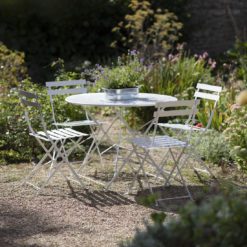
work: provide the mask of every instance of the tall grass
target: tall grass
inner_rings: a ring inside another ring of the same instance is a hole
[[[211,74],[211,68],[207,65],[207,61],[201,57],[198,58],[194,57],[189,57],[182,54],[179,54],[175,56],[170,55],[166,58],[157,62],[151,67],[147,76],[144,84],[142,90],[146,92],[173,95],[173,96],[181,94],[190,88],[195,86],[198,82],[204,83],[213,84],[214,80]]]

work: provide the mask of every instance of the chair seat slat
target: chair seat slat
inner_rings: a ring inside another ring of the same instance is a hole
[[[90,120],[83,120],[81,121],[77,121],[65,122],[59,123],[55,123],[53,124],[57,126],[72,127],[81,126],[86,125],[84,126],[92,125],[90,126],[95,125],[101,124],[101,122],[99,123],[94,122],[96,121]]]
[[[71,136],[65,133],[64,133],[60,130],[51,130],[53,131],[48,131],[47,130],[48,134],[56,136],[59,138],[64,139],[71,137]]]
[[[66,131],[74,135],[79,135],[77,136],[85,135],[85,136],[89,135],[75,130],[71,128],[66,128],[61,130]]]
[[[149,149],[156,148],[160,148],[179,147],[184,147],[188,144],[186,142],[178,140],[168,136],[156,136],[154,137],[137,137],[130,140],[133,144],[143,148],[147,148]]]
[[[186,130],[188,131],[192,129],[192,130],[203,131],[206,129],[202,127],[198,127],[184,124],[176,124],[162,123],[158,123],[158,126],[169,128],[175,129],[179,129]]]
[[[64,138],[68,138],[79,137],[81,136],[81,133],[77,134],[72,133],[68,130],[62,129],[58,129],[60,130],[54,130],[54,132],[64,137]]]

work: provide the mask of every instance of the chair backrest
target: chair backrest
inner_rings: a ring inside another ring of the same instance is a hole
[[[217,102],[219,100],[220,94],[222,90],[222,87],[220,86],[215,86],[206,84],[198,83],[196,87],[197,90],[195,92],[194,97],[197,98],[211,100]]]
[[[145,133],[147,134],[152,127],[154,126],[153,136],[154,135],[156,135],[158,125],[160,118],[169,117],[176,117],[180,116],[182,117],[187,116],[191,117],[193,115],[197,112],[197,105],[199,104],[199,100],[177,100],[179,101],[161,102],[157,102],[155,106],[156,108],[153,115],[154,118],[152,122],[147,129]]]
[[[54,103],[54,97],[60,95],[65,95],[80,94],[87,93],[87,91],[86,84],[87,86],[86,80],[71,80],[67,81],[56,81],[46,82],[47,91],[50,98],[50,104],[51,102],[53,120],[56,124],[55,110]]]
[[[25,112],[25,119],[28,124],[29,130],[34,134],[36,133],[32,125],[32,119],[30,116],[31,114],[37,116],[39,118],[38,120],[43,130],[46,132],[46,126],[42,113],[42,108],[38,101],[38,95],[35,93],[28,92],[23,90],[19,90],[19,95],[22,106],[23,105]]]
[[[213,108],[209,116],[207,125],[205,129],[207,129],[210,127],[217,104],[219,100],[221,91],[222,91],[222,87],[220,86],[215,86],[206,84],[198,83],[196,87],[196,90],[194,96],[196,101],[198,99],[203,99],[213,101],[214,103]]]

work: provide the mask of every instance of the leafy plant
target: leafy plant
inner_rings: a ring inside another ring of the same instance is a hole
[[[0,19],[1,27],[0,25],[1,40],[10,47],[22,51],[26,53],[26,61],[33,81],[42,83],[53,78],[53,74],[49,64],[59,57],[63,58],[66,62],[66,66],[71,66],[69,70],[82,60],[101,61],[105,58],[116,56],[116,51],[109,46],[114,37],[110,30],[124,17],[127,12],[128,1],[124,0],[108,1],[110,0],[92,0],[74,1],[72,5],[68,0],[45,0],[41,1],[25,0],[21,1],[17,0],[0,0],[0,7],[1,12]]]
[[[213,67],[208,62],[206,54],[197,57],[193,57],[187,56],[183,49],[182,45],[177,46],[178,53],[175,55],[169,54],[156,62],[153,63],[148,66],[148,71],[143,83],[141,90],[146,93],[153,93],[164,94],[174,96],[179,98],[188,99],[192,99],[193,97],[195,85],[200,82],[203,83],[213,84],[215,80],[211,73]],[[151,119],[153,111],[152,107],[144,110],[134,109],[132,110],[136,113],[131,115],[132,118],[142,120],[139,122],[146,122]],[[136,122],[136,120],[134,121],[131,120],[131,122]]]
[[[97,83],[98,87],[110,89],[116,89],[136,87],[142,85],[143,82],[145,77],[146,69],[144,65],[139,60],[135,51],[131,51],[126,57],[119,58],[116,66],[111,68],[109,67],[101,68],[103,67],[98,67]]]
[[[157,217],[151,217],[155,220],[153,224],[146,225],[146,230],[142,231],[138,230],[133,239],[133,240],[125,244],[121,244],[122,247],[147,247],[151,246],[168,247],[180,246],[187,247],[197,246],[206,247],[222,247],[243,246],[247,246],[247,235],[245,234],[247,230],[247,196],[243,192],[242,194],[235,192],[226,192],[225,194],[216,196],[206,201],[194,203],[188,203],[181,211],[180,218],[162,222],[163,216]]]
[[[214,130],[208,130],[202,137],[200,133],[195,133],[192,137],[192,143],[195,147],[200,156],[204,158],[206,161],[211,162],[215,164],[222,165],[225,163],[227,164],[229,161],[231,157],[230,156],[230,146],[225,137],[223,133],[218,132]],[[199,142],[198,140],[199,137]]]
[[[38,155],[40,151],[37,146],[33,139],[28,134],[27,124],[24,118],[24,111],[20,103],[18,95],[17,88],[13,88],[2,94],[1,93],[0,104],[1,108],[0,113],[0,126],[1,130],[0,137],[0,158],[1,162],[5,163],[14,162],[20,162],[26,160],[30,160],[33,154]],[[40,93],[41,91],[38,87],[33,85],[29,81],[25,81],[21,84],[26,85],[23,87],[29,90],[34,90]],[[0,86],[4,87],[7,83],[0,82]]]
[[[2,64],[7,65],[2,67],[2,77],[0,83],[0,130],[1,128],[0,137],[0,163],[9,163],[27,161],[33,159],[31,158],[37,159],[41,151],[34,138],[29,136],[29,131],[24,116],[24,110],[20,103],[18,95],[18,86],[25,90],[37,93],[39,95],[42,106],[43,114],[46,119],[47,127],[52,129],[51,120],[51,111],[49,99],[45,88],[29,81],[28,79],[22,81],[22,78],[27,77],[26,71],[27,71],[24,65],[23,55],[12,51],[1,45],[5,52],[0,54],[0,59]],[[73,120],[78,120],[84,117],[80,107],[75,107],[65,102],[64,96],[59,98],[59,101],[55,101],[57,112],[58,121],[65,121],[65,116]],[[39,127],[39,123],[37,120],[33,122],[35,127]]]
[[[10,88],[18,85],[20,81],[27,78],[28,76],[27,72],[27,68],[25,64],[25,58],[24,53],[16,51],[13,51],[9,49],[3,44],[0,41],[0,82],[5,82],[5,87]],[[1,86],[3,87],[3,83]]]
[[[243,42],[239,40],[237,40],[235,44],[235,45],[234,49],[230,50],[228,53],[229,56],[232,60],[232,62],[235,62],[236,72],[236,74],[237,78],[243,80],[246,86],[247,86],[247,42]]]
[[[243,106],[238,109],[234,109],[230,117],[227,121],[227,127],[224,132],[225,135],[231,147],[231,155],[242,170],[247,171],[247,106]]]
[[[159,57],[172,48],[174,44],[178,40],[181,35],[180,31],[182,27],[182,23],[178,21],[177,16],[173,13],[168,11],[167,9],[163,10],[159,8],[157,9],[152,8],[150,1],[131,0],[129,6],[131,13],[126,15],[124,21],[119,22],[117,26],[112,31],[118,34],[118,41],[113,42],[112,45],[114,48],[119,43],[126,47],[130,49],[135,49],[141,52],[142,56],[146,58],[152,58]]]
[[[188,89],[190,89],[200,82],[203,83],[213,84],[214,80],[213,76],[211,74],[211,69],[209,65],[208,67],[207,60],[202,56],[198,57],[190,57],[185,54],[183,49],[183,45],[178,45],[178,52],[176,55],[170,54],[152,65],[146,78],[143,90],[146,92],[160,93],[163,94],[174,95],[181,94]]]
[[[0,137],[0,157],[1,163],[12,163],[26,161],[37,158],[43,151],[33,137],[29,136],[29,132],[27,124],[24,118],[24,110],[20,103],[17,88],[12,88],[6,93],[1,95],[0,102],[0,130],[1,128]],[[42,111],[48,129],[54,128],[52,123],[50,102],[45,87],[40,86],[29,81],[26,80],[21,83],[21,88],[27,91],[34,92],[39,95],[40,104],[42,105]],[[67,120],[80,120],[84,118],[84,112],[82,112],[80,106],[76,107],[65,102],[65,96],[61,96],[54,101],[56,109],[57,122],[61,122]],[[34,112],[32,116],[34,128],[40,129],[40,124],[37,117]],[[0,83],[1,86],[4,83]]]

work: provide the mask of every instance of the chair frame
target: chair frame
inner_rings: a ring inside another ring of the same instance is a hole
[[[202,130],[200,131],[205,131],[209,129],[211,125],[215,110],[220,97],[220,94],[222,90],[222,87],[220,86],[215,86],[207,84],[199,83],[198,83],[196,87],[196,92],[195,90],[194,96],[195,104],[197,100],[203,99],[207,100],[214,101],[213,109],[212,110],[209,116],[206,127],[204,128],[196,128],[192,125],[195,124],[196,113],[195,113],[186,120],[185,127],[186,125],[188,126],[191,122],[192,126],[192,130],[195,131],[197,131]],[[176,128],[175,127],[173,128],[172,127],[173,124],[168,125],[160,123],[159,126],[162,130],[162,128],[167,128],[177,129],[183,130],[183,129],[178,127]],[[189,131],[191,126],[188,127]]]
[[[94,152],[96,149],[100,159],[100,163],[102,164],[102,153],[99,148],[99,142],[96,137],[97,137],[100,131],[103,131],[104,135],[107,135],[102,127],[102,123],[90,118],[90,114],[85,109],[86,120],[82,120],[71,122],[58,123],[56,119],[55,109],[54,102],[54,97],[59,95],[63,95],[80,94],[87,93],[87,87],[86,89],[87,82],[83,79],[80,80],[58,81],[54,81],[46,82],[47,91],[49,96],[52,110],[52,114],[54,125],[59,126],[68,126],[72,127],[81,126],[89,126],[90,130],[90,134],[87,139],[83,140],[83,142],[88,141],[86,140],[92,139],[93,140],[87,152],[80,169],[85,166],[87,162],[88,162],[92,152]],[[78,143],[77,147],[80,149],[80,145],[84,143]],[[73,86],[75,88],[65,88]],[[93,129],[97,126],[97,130]]]
[[[164,102],[159,102],[156,104],[156,108],[153,119],[142,136],[136,137],[129,140],[132,145],[132,150],[125,159],[118,171],[117,175],[115,176],[115,180],[118,175],[126,164],[129,164],[133,155],[137,157],[139,163],[139,167],[129,188],[129,193],[133,187],[136,180],[137,180],[138,174],[142,171],[149,188],[150,192],[153,193],[152,189],[148,181],[147,173],[144,168],[145,163],[149,164],[156,169],[157,173],[156,177],[160,174],[165,181],[165,186],[169,183],[175,170],[177,171],[180,177],[180,180],[175,178],[178,181],[185,187],[187,194],[186,196],[181,196],[172,198],[160,199],[158,200],[179,199],[184,198],[188,198],[192,199],[192,196],[185,181],[181,172],[181,159],[185,151],[189,145],[189,140],[190,136],[187,136],[185,141],[181,141],[172,137],[166,136],[156,136],[158,127],[159,119],[164,117],[185,116],[191,117],[197,110],[197,106],[200,101],[188,100],[182,100],[184,101]],[[156,164],[150,152],[155,149],[167,149],[167,151],[162,159],[160,164]],[[168,153],[170,153],[173,161],[174,165],[170,173],[165,172],[163,168],[167,161],[165,158]],[[174,148],[181,148],[180,154],[176,156],[172,149]],[[148,141],[148,145],[145,147],[145,141]],[[152,135],[150,136],[151,129],[153,129]],[[109,188],[112,182],[106,187]],[[177,109],[178,108],[187,108],[185,109]],[[175,107],[176,109],[169,109]],[[159,145],[159,140],[161,145]]]
[[[29,130],[29,134],[35,138],[45,152],[44,156],[40,160],[35,166],[32,170],[24,179],[20,185],[28,184],[34,187],[40,193],[48,184],[54,175],[58,172],[60,172],[67,182],[68,179],[61,170],[61,167],[66,165],[77,182],[82,186],[84,186],[79,176],[73,168],[68,159],[69,155],[73,149],[65,150],[65,142],[74,138],[78,138],[77,142],[81,142],[83,138],[88,136],[87,134],[76,131],[68,128],[64,129],[56,129],[52,131],[46,129],[46,124],[42,112],[42,106],[38,103],[39,96],[35,93],[27,92],[19,89],[19,94],[21,103],[24,107],[25,111],[25,119],[28,125]],[[51,164],[47,179],[43,183],[41,187],[39,187],[28,181],[37,174],[42,167],[47,164]],[[42,131],[35,131],[32,126],[31,119],[29,113],[32,109],[36,109],[39,118]],[[47,149],[45,143],[50,143],[50,145]],[[47,158],[51,159],[47,162],[45,162]],[[58,158],[60,158],[63,160],[58,162]]]
[[[165,129],[168,128],[175,130],[179,130],[178,134],[181,134],[181,132],[190,130],[195,131],[197,131],[201,135],[209,129],[212,123],[213,118],[215,110],[217,106],[220,96],[221,90],[222,92],[222,87],[220,86],[209,85],[209,84],[198,83],[196,87],[196,90],[194,94],[195,102],[202,99],[211,101],[215,101],[211,112],[208,119],[207,124],[204,128],[199,128],[194,126],[197,112],[195,112],[191,117],[190,115],[185,124],[179,127],[173,124],[162,124],[164,123],[159,124],[159,128],[165,133]],[[195,150],[192,150],[194,151],[190,153],[192,157],[192,158],[196,159],[205,169],[205,170],[194,168],[194,170],[209,173],[214,179],[215,177],[206,164],[201,159]],[[197,145],[200,140],[199,136],[198,140],[195,145]],[[188,128],[183,129],[183,126]]]

